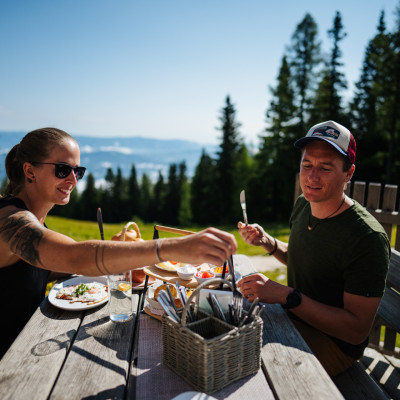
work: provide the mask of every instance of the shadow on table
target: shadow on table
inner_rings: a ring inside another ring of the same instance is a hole
[[[126,359],[126,345],[122,346],[121,336],[129,338],[133,333],[135,319],[126,323],[113,323],[109,318],[108,313],[101,318],[95,321],[90,322],[48,339],[36,344],[31,350],[32,354],[38,356],[46,356],[56,352],[62,349],[68,349],[73,342],[72,350],[78,349],[78,343],[88,339],[93,338],[102,345],[116,352],[119,359]],[[58,313],[57,320],[64,319],[72,319],[77,317],[75,313],[67,311],[60,317]],[[50,310],[46,309],[42,311],[47,318],[54,318]],[[95,311],[90,310],[86,313],[89,315]]]
[[[112,399],[119,400],[124,398],[125,396],[125,387],[126,386],[122,385],[117,386],[117,387],[99,392],[97,394],[89,396],[83,397],[82,396],[82,400],[91,400]]]

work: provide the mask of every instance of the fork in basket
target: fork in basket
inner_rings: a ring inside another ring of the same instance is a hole
[[[232,256],[228,259],[228,263],[229,271],[230,273],[232,278],[233,294],[233,306],[234,320],[235,318],[237,324],[239,324],[242,317],[243,303],[243,296],[236,286],[236,279],[235,275],[233,259]]]

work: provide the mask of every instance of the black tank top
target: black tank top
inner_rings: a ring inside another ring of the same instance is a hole
[[[0,359],[13,342],[30,318],[44,298],[47,283],[50,271],[36,267],[22,260],[16,263],[6,267],[0,268],[0,320],[5,328],[1,330],[0,349]],[[15,198],[0,198],[0,208],[12,205],[25,210],[28,210],[25,204],[21,199]]]

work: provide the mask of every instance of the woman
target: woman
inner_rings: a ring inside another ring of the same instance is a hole
[[[214,228],[210,228],[189,236],[151,241],[128,242],[91,240],[80,242],[46,228],[44,221],[48,213],[55,204],[62,205],[69,203],[70,194],[85,172],[85,168],[80,166],[80,153],[78,144],[74,138],[62,130],[51,128],[43,128],[28,133],[20,142],[11,149],[6,158],[6,170],[9,181],[4,197],[0,198],[0,318],[6,325],[2,335],[6,334],[0,345],[0,358],[4,354],[43,299],[50,272],[88,275],[93,276],[122,272],[130,268],[140,267],[171,259],[189,263],[207,262],[219,265],[236,251],[237,245],[233,235]]]

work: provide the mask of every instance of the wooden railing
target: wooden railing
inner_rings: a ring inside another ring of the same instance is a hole
[[[381,224],[384,228],[392,244],[392,247],[399,251],[400,251],[400,228],[398,229],[400,222],[399,206],[397,206],[398,198],[398,185],[384,185],[382,191],[382,185],[378,183],[369,182],[371,183],[356,181],[353,183],[349,184],[345,192],[349,196],[365,207]],[[294,198],[295,200],[301,194],[301,190],[299,180],[299,174],[297,174],[295,183]]]

